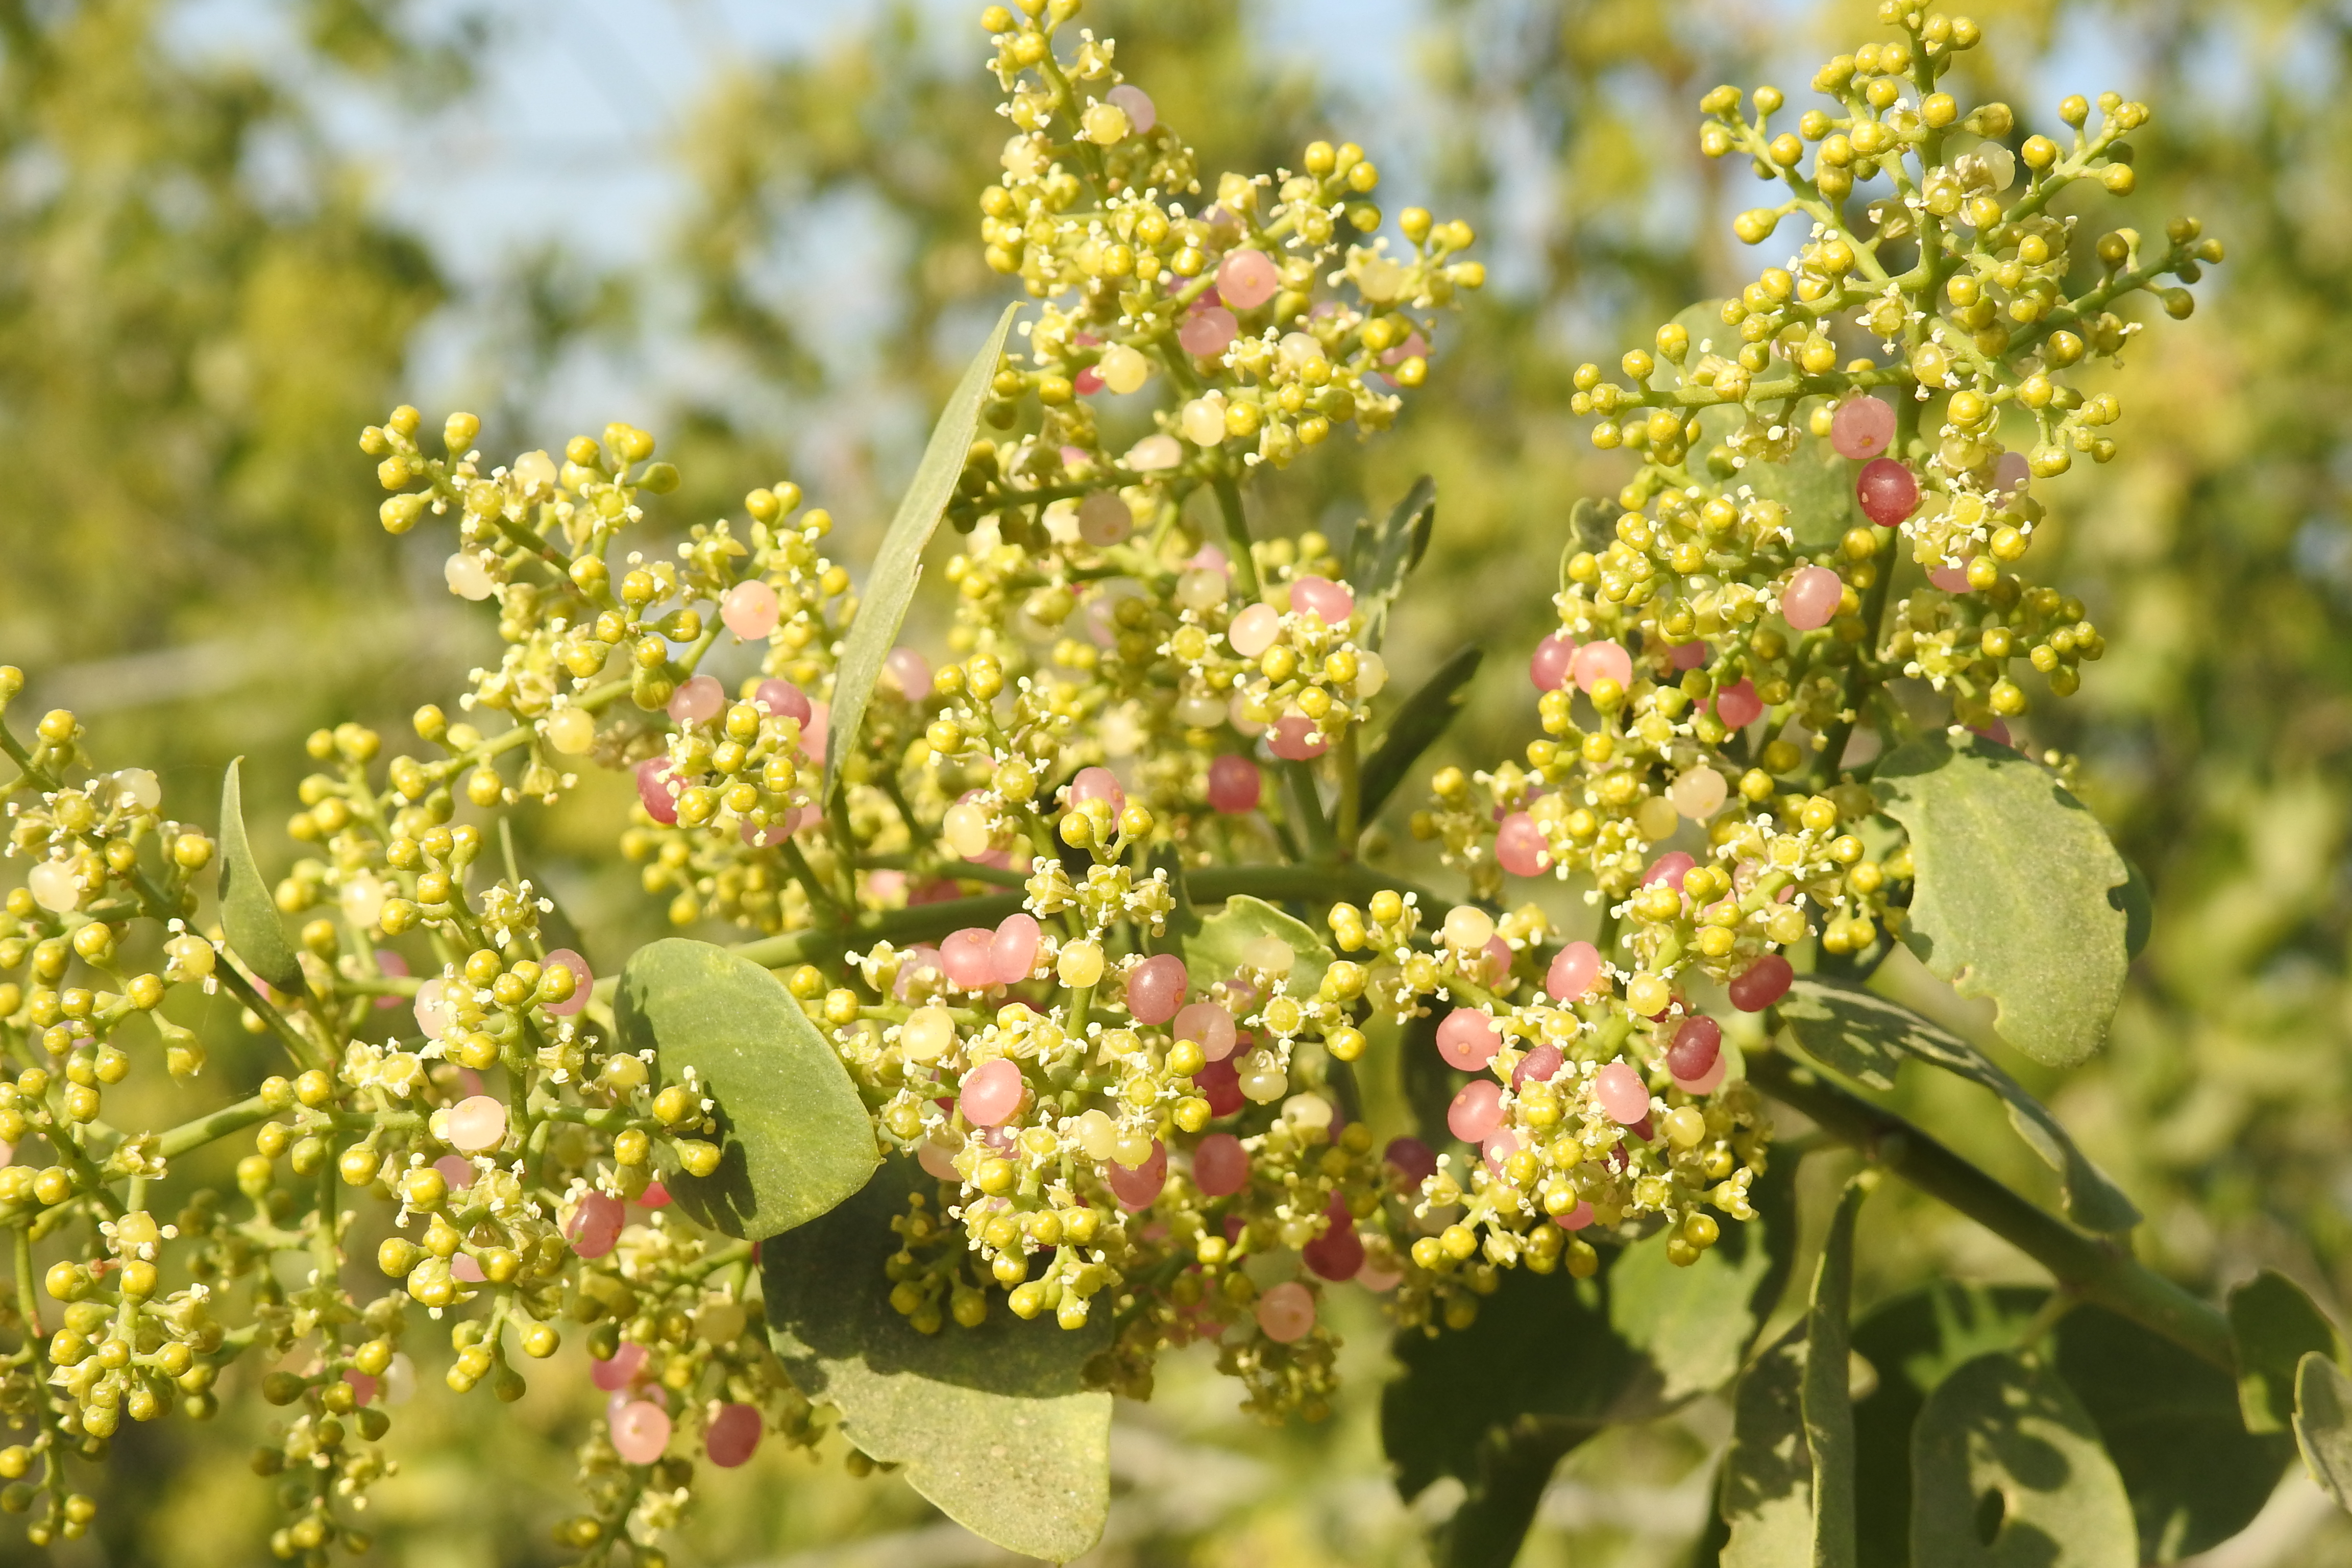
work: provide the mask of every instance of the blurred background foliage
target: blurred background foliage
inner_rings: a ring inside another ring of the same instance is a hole
[[[657,430],[688,480],[652,521],[656,534],[727,510],[749,486],[791,474],[843,521],[842,556],[858,562],[999,288],[978,262],[975,200],[1003,138],[970,7],[855,0],[808,7],[789,47],[734,48],[718,0],[544,9],[516,0],[0,0],[0,653],[34,675],[30,703],[77,707],[111,763],[157,765],[181,810],[207,822],[219,765],[250,752],[256,802],[291,786],[306,731],[352,715],[387,729],[495,644],[440,588],[436,546],[383,535],[355,431],[397,401],[476,407],[497,456],[624,416]],[[2080,754],[2087,794],[2157,889],[2157,929],[2105,1057],[2065,1079],[2002,1053],[2147,1209],[2142,1254],[2203,1289],[2279,1266],[2339,1306],[2352,1298],[2348,808],[2352,808],[2352,5],[2268,0],[1986,0],[1969,87],[2047,128],[2059,95],[2114,87],[2158,107],[2128,222],[2193,212],[2230,246],[2189,323],[2150,331],[2113,382],[2127,413],[2123,460],[2054,483],[2048,551],[2111,640],[2079,698],[2021,726],[2029,742]],[[1097,0],[1088,16],[1213,172],[1280,163],[1316,134],[1358,139],[1388,173],[1382,195],[1475,222],[1494,282],[1439,339],[1431,384],[1391,437],[1318,449],[1255,492],[1262,529],[1340,532],[1430,471],[1442,497],[1436,541],[1391,647],[1404,679],[1474,638],[1495,651],[1453,753],[1492,762],[1538,733],[1516,651],[1539,636],[1569,506],[1621,480],[1565,408],[1574,364],[1615,356],[1687,300],[1724,293],[1761,266],[1728,240],[1746,172],[1697,157],[1692,104],[1716,80],[1802,87],[1817,59],[1870,36],[1864,0]],[[1389,1489],[1372,1426],[1383,1336],[1368,1312],[1350,1337],[1351,1394],[1329,1428],[1272,1434],[1235,1415],[1234,1392],[1185,1357],[1151,1406],[1122,1409],[1109,1563],[1415,1563],[1417,1521]],[[375,134],[383,125],[471,124],[563,45],[616,65],[648,37],[684,40],[693,76],[610,198],[558,202],[543,234],[482,257],[472,233],[502,228],[462,186],[464,135],[422,166]],[[379,1493],[380,1559],[443,1568],[546,1562],[592,1397],[569,1352],[507,1421],[447,1397],[419,1398],[394,1435],[404,1474]],[[677,1562],[917,1565],[993,1560],[894,1482],[850,1480],[833,1454],[820,1468],[771,1455],[714,1483]],[[253,1561],[268,1505],[243,1460],[265,1417],[248,1400],[204,1434],[177,1423],[125,1433],[99,1531],[59,1561],[204,1565]],[[1679,1563],[1699,1528],[1725,1414],[1706,1403],[1666,1423],[1614,1434],[1562,1467],[1524,1561],[1634,1566]],[[618,953],[660,919],[613,855],[618,789],[539,824],[523,853],[599,946]],[[1863,1304],[1937,1273],[2030,1279],[2024,1259],[1934,1207],[1897,1193],[1868,1212]],[[2352,1531],[2296,1478],[2216,1564],[2352,1563]],[[1906,1083],[1896,1100],[2021,1188],[2048,1192],[1990,1100],[1949,1081]],[[1987,1023],[1902,960],[1884,984],[1982,1037]]]

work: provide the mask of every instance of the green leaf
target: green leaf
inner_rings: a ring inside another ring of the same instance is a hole
[[[2267,1269],[2230,1291],[2227,1306],[2239,1373],[2238,1386],[2242,1415],[2246,1429],[2259,1434],[2290,1430],[2295,1406],[2294,1387],[2302,1357],[2316,1352],[2341,1364],[2346,1356],[2345,1345],[2331,1322],[2297,1284],[2276,1271]]]
[[[1853,1282],[1854,1226],[1861,1205],[1876,1185],[1876,1173],[1867,1170],[1848,1183],[1833,1217],[1817,1268],[1806,1323],[1806,1343],[1801,1404],[1811,1470],[1812,1561],[1820,1568],[1852,1568],[1855,1562],[1855,1439],[1849,1366],[1851,1338],[1849,1320]]]
[[[1913,1431],[1914,1508],[1911,1534],[1912,1568],[2135,1568],[2139,1561],[2129,1499],[2089,1415],[2056,1373],[2012,1352],[1979,1355],[1954,1372],[1928,1396]]]
[[[271,887],[261,875],[251,848],[242,816],[240,770],[242,758],[232,760],[225,775],[220,817],[221,863],[218,889],[219,913],[228,947],[248,970],[281,994],[299,994],[306,983],[292,944],[286,936]]]
[[[829,1212],[864,1186],[880,1159],[866,1110],[837,1055],[775,975],[722,948],[686,939],[665,939],[637,950],[624,968],[614,998],[615,1022],[624,1050],[656,1049],[663,1080],[682,1082],[689,1068],[716,1100],[722,1135],[720,1165],[707,1178],[677,1172],[667,1184],[682,1208],[698,1221],[740,1237],[769,1237]]]
[[[885,659],[896,639],[920,576],[920,558],[962,475],[980,416],[1019,303],[1006,306],[993,331],[968,366],[934,427],[922,458],[880,547],[841,654],[833,694],[821,805],[828,809],[837,795],[843,763],[857,743],[864,719]]]
[[[1725,1219],[1719,1241],[1687,1267],[1676,1267],[1666,1256],[1667,1234],[1659,1232],[1627,1247],[1610,1272],[1610,1320],[1617,1334],[1647,1355],[1660,1373],[1662,1396],[1671,1402],[1722,1387],[1733,1379],[1785,1283],[1797,1239],[1793,1177],[1778,1168],[1750,1192],[1757,1217],[1747,1222]]]
[[[1859,513],[1855,485],[1859,465],[1838,456],[1827,442],[1801,442],[1785,463],[1749,460],[1738,473],[1735,482],[1748,484],[1758,496],[1780,501],[1790,509],[1789,523],[1796,549],[1802,553],[1819,553],[1836,546],[1848,530],[1865,521]]]
[[[2129,1499],[2138,1537],[2137,1562],[2167,1563],[2200,1553],[2243,1529],[2267,1502],[2293,1454],[2284,1434],[2250,1435],[2241,1422],[2238,1384],[2229,1373],[2146,1328],[2098,1308],[2077,1307],[2060,1321],[2055,1332],[2058,1371],[2091,1416]]]
[[[1928,1395],[1956,1369],[1980,1354],[2016,1344],[2049,1296],[2039,1287],[1996,1288],[1944,1283],[1906,1293],[1879,1305],[1855,1323],[1853,1348],[1875,1373],[1874,1386],[1855,1404],[1857,1552],[1872,1568],[1902,1568],[1909,1562],[1912,1480],[1909,1448],[1915,1422]]]
[[[1433,1559],[1447,1568],[1503,1568],[1513,1560],[1558,1458],[1612,1421],[1643,1421],[1662,1412],[1656,1374],[1639,1352],[1612,1331],[1607,1302],[1612,1270],[1580,1282],[1560,1268],[1544,1276],[1518,1268],[1504,1271],[1496,1294],[1479,1300],[1476,1321],[1460,1331],[1402,1330],[1391,1343],[1402,1373],[1382,1391],[1380,1432],[1401,1495],[1409,1501],[1444,1475],[1458,1478],[1467,1489],[1464,1500],[1433,1542]]]
[[[1227,977],[1243,965],[1244,953],[1252,943],[1269,937],[1285,943],[1295,956],[1287,979],[1289,994],[1298,997],[1312,997],[1335,956],[1311,928],[1266,901],[1247,894],[1230,897],[1219,912],[1201,920],[1198,930],[1181,943],[1181,953],[1197,986]]]
[[[2128,919],[2116,890],[2128,882],[2128,872],[2097,820],[2042,766],[1972,734],[1958,747],[1940,733],[1908,742],[1881,762],[1873,784],[1885,812],[1908,829],[1916,877],[1906,940],[1933,973],[1967,996],[1990,996],[1997,1005],[1996,1026],[2006,1040],[2037,1059],[2059,1067],[2080,1062],[2099,1047],[2121,994],[2127,962]]]
[[[1351,540],[1347,576],[1358,606],[1368,616],[1362,645],[1377,650],[1383,638],[1389,612],[1406,577],[1419,564],[1430,542],[1435,517],[1435,492],[1433,479],[1423,474],[1378,529],[1360,526]]]
[[[1420,688],[1404,700],[1390,721],[1380,744],[1365,761],[1361,773],[1360,819],[1369,825],[1402,782],[1415,761],[1438,739],[1468,697],[1468,688],[1483,658],[1483,648],[1472,644],[1458,650]]]
[[[1778,1012],[1805,1054],[1828,1068],[1878,1089],[1893,1089],[1899,1067],[1906,1058],[1923,1061],[1987,1088],[2004,1100],[2012,1129],[2061,1176],[2065,1212],[2086,1228],[2107,1233],[2128,1231],[2142,1218],[2127,1196],[2082,1152],[2052,1112],[1974,1046],[1891,1000],[1855,987],[1805,978],[1795,983]]]
[[[1718,1489],[1718,1510],[1728,1531],[1717,1560],[1727,1568],[1813,1568],[1815,1531],[1811,1461],[1802,1409],[1807,1349],[1806,1323],[1793,1325],[1743,1371],[1734,1394],[1734,1428]]]
[[[2145,949],[2152,934],[2154,913],[2152,889],[2139,866],[2126,856],[2124,862],[2127,878],[2126,884],[2111,892],[2111,898],[2126,916],[2126,946],[2128,958],[2136,960]]]
[[[1580,589],[1570,573],[1570,564],[1580,552],[1601,553],[1614,542],[1613,522],[1617,510],[1595,497],[1580,497],[1571,505],[1570,519],[1570,536],[1562,549],[1559,563],[1559,592],[1565,596]]]
[[[2315,1352],[2307,1353],[2299,1364],[2295,1386],[2294,1436],[2312,1479],[2348,1512],[2352,1512],[2352,1381],[2327,1357]]]
[[[855,1196],[823,1217],[761,1244],[763,1292],[772,1341],[799,1389],[840,1409],[846,1437],[874,1460],[900,1465],[913,1488],[959,1523],[1005,1550],[1063,1563],[1090,1549],[1100,1535],[1108,1505],[1109,1394],[1085,1388],[1081,1368],[1111,1342],[1110,1300],[1102,1299],[1085,1329],[1066,1331],[1047,1317],[1024,1323],[994,1299],[987,1320],[972,1330],[949,1322],[938,1334],[924,1335],[891,1306],[886,1264],[900,1245],[890,1225],[919,1193],[937,1209],[941,1188],[904,1159],[893,1159]],[[946,1244],[960,1254],[960,1236]]]

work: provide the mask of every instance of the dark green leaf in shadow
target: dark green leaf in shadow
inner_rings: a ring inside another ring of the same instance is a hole
[[[927,1336],[891,1306],[886,1264],[901,1244],[890,1222],[908,1212],[910,1194],[936,1201],[940,1188],[907,1160],[892,1159],[856,1196],[819,1219],[761,1244],[762,1284],[772,1342],[802,1392],[839,1408],[847,1438],[873,1459],[900,1465],[915,1489],[968,1529],[1006,1550],[1063,1563],[1088,1550],[1099,1537],[1108,1505],[1109,1394],[1085,1389],[1081,1368],[1110,1342],[1109,1313],[1098,1310],[1080,1331],[1064,1331],[1048,1317],[1024,1322],[995,1300],[986,1321],[974,1330],[950,1323]]]
[[[1413,764],[1441,735],[1468,697],[1468,688],[1483,658],[1483,649],[1474,645],[1462,647],[1402,704],[1390,721],[1381,741],[1363,764],[1360,781],[1360,820],[1369,825],[1403,781]]]
[[[2250,1435],[2242,1424],[2237,1384],[2230,1374],[2149,1330],[2101,1309],[2083,1305],[2067,1313],[2055,1328],[2057,1370],[2089,1414],[2129,1498],[2138,1536],[2137,1562],[2164,1564],[2203,1552],[2242,1530],[2267,1502],[2292,1456],[2292,1445],[2283,1434]]]
[[[2274,1270],[2266,1269],[2231,1290],[2227,1305],[2239,1374],[2239,1395],[2242,1420],[2248,1431],[2263,1433],[2289,1431],[2294,1410],[2294,1387],[2300,1362],[2308,1353],[2318,1352],[2341,1364],[2346,1359],[2346,1346],[2331,1322],[2298,1284]]]
[[[1383,639],[1390,610],[1407,576],[1418,564],[1428,547],[1435,518],[1435,492],[1433,479],[1423,474],[1377,529],[1360,525],[1350,542],[1348,579],[1358,607],[1367,617],[1361,644],[1377,650]]]
[[[2139,1561],[2130,1501],[2088,1414],[2056,1373],[2013,1352],[1982,1354],[1951,1373],[1927,1399],[1912,1433],[1913,1495],[1911,1563],[1916,1568],[2135,1568]]]
[[[2352,1381],[2326,1356],[2315,1352],[2305,1355],[2298,1368],[2294,1428],[2295,1439],[2311,1478],[2344,1510],[2352,1513]]]
[[[1006,306],[993,331],[971,362],[940,417],[876,558],[841,655],[833,694],[821,805],[829,807],[837,794],[843,763],[856,745],[867,707],[886,658],[897,637],[920,575],[920,557],[952,496],[966,464],[980,414],[1019,304]]]
[[[1677,1268],[1667,1257],[1668,1236],[1662,1231],[1628,1246],[1611,1270],[1610,1320],[1618,1335],[1647,1355],[1660,1372],[1663,1397],[1675,1401],[1725,1386],[1737,1374],[1762,1322],[1769,1316],[1792,1266],[1796,1235],[1793,1174],[1776,1165],[1750,1193],[1757,1217],[1744,1222],[1722,1216],[1720,1240],[1690,1265]]]
[[[2127,874],[2126,884],[2110,890],[2110,900],[2123,911],[2126,919],[2126,948],[2127,959],[2137,959],[2145,949],[2152,933],[2154,912],[2152,889],[2144,873],[2136,862],[2125,857],[2124,863]]]
[[[281,994],[299,994],[306,985],[293,946],[286,935],[271,887],[261,875],[250,847],[242,815],[240,758],[231,761],[225,776],[220,817],[221,864],[218,885],[219,913],[228,947],[248,970]]]
[[[1856,1562],[1854,1426],[1849,1368],[1854,1226],[1861,1205],[1876,1185],[1876,1172],[1865,1171],[1850,1181],[1834,1213],[1818,1265],[1808,1310],[1801,1405],[1811,1473],[1812,1559],[1819,1568],[1852,1568]]]
[[[1181,944],[1181,952],[1196,988],[1230,976],[1242,966],[1250,945],[1269,937],[1283,943],[1294,955],[1286,981],[1291,995],[1312,997],[1334,957],[1310,927],[1266,901],[1247,894],[1228,899],[1221,910],[1200,921],[1198,930]]]
[[[2065,1212],[2086,1228],[2108,1233],[2130,1230],[2142,1217],[2128,1197],[2082,1152],[2053,1114],[1975,1046],[1895,1002],[1856,987],[1808,979],[1796,982],[1778,1012],[1806,1055],[1832,1070],[1875,1089],[1891,1089],[1903,1060],[1918,1059],[1989,1089],[2003,1100],[2012,1129],[2061,1176]]]
[[[699,1222],[738,1237],[769,1237],[825,1214],[863,1187],[880,1158],[867,1113],[837,1054],[773,974],[721,948],[685,939],[665,939],[637,950],[624,968],[614,998],[615,1020],[623,1050],[656,1049],[662,1080],[682,1082],[689,1068],[717,1102],[722,1160],[706,1178],[677,1172],[667,1183],[682,1209]]]
[[[1811,1459],[1801,1410],[1807,1346],[1806,1324],[1793,1324],[1742,1372],[1734,1394],[1734,1428],[1718,1489],[1719,1515],[1727,1531],[1717,1559],[1727,1568],[1812,1568],[1815,1561]]]
[[[1885,812],[1907,829],[1916,874],[1906,939],[1932,972],[1963,995],[1992,998],[2001,1037],[2037,1060],[2072,1066],[2098,1049],[2121,995],[2127,963],[2127,914],[2111,895],[2128,881],[2128,872],[2100,824],[2046,769],[2010,750],[1972,735],[1958,746],[1939,732],[1906,742],[1881,762],[1872,783]]]

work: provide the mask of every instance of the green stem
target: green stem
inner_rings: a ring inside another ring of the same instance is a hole
[[[1255,600],[1261,591],[1252,551],[1250,535],[1238,488],[1230,477],[1220,475],[1212,479],[1212,488],[1217,500],[1230,546],[1236,585],[1245,599]]]
[[[2049,1270],[2068,1292],[2143,1325],[2223,1370],[2234,1373],[2236,1366],[2229,1321],[2221,1311],[2140,1264],[2117,1243],[2083,1234],[2020,1195],[1905,1119],[1850,1093],[1779,1053],[1767,1050],[1748,1057],[1748,1079],[1768,1094],[1806,1115],[1825,1131],[2020,1248]]]

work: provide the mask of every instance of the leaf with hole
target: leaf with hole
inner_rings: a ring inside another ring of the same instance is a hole
[[[2039,1061],[2073,1066],[2098,1049],[2121,995],[2127,960],[2128,915],[2123,901],[2129,873],[2099,823],[2047,770],[2010,750],[1972,735],[1958,745],[1936,733],[1907,742],[1882,760],[1872,783],[1885,813],[1907,829],[1916,876],[1906,939],[1932,972],[1963,995],[1991,997],[1997,1007],[1996,1026],[2006,1040]]]
[[[1404,700],[1391,720],[1380,743],[1363,763],[1360,781],[1360,819],[1369,825],[1404,779],[1413,764],[1442,734],[1468,697],[1468,689],[1483,658],[1483,649],[1474,644],[1457,650],[1427,681]]]
[[[240,771],[242,758],[232,760],[225,775],[220,817],[221,864],[218,885],[219,913],[228,949],[255,974],[281,994],[299,994],[306,983],[292,944],[287,937],[270,885],[262,877],[252,851],[242,815]]]
[[[2302,1357],[2315,1352],[2342,1365],[2347,1349],[2333,1324],[2298,1285],[2275,1270],[2267,1269],[2230,1290],[2227,1306],[2239,1374],[2239,1394],[2242,1418],[2249,1432],[2289,1431],[2294,1410],[2294,1386]]]
[[[2139,1560],[2130,1501],[2088,1414],[2056,1372],[2011,1352],[1980,1355],[1954,1371],[1927,1396],[1912,1433],[1913,1500],[1910,1560],[1914,1568],[2136,1568]]]
[[[717,1169],[703,1178],[677,1171],[667,1183],[678,1205],[694,1219],[739,1237],[770,1237],[830,1211],[863,1187],[880,1158],[866,1110],[837,1054],[774,974],[723,949],[687,939],[666,939],[639,949],[625,965],[614,997],[615,1024],[624,1051],[655,1050],[662,1079],[682,1083],[689,1073],[716,1100],[722,1156]]]
[[[2056,1116],[1975,1046],[1896,1003],[1857,987],[1804,978],[1792,984],[1778,1013],[1805,1054],[1829,1069],[1878,1089],[1893,1089],[1899,1068],[1906,1059],[1920,1060],[1989,1089],[2003,1100],[2011,1127],[2060,1175],[2066,1213],[2084,1227],[2104,1232],[2126,1232],[2139,1223],[2141,1215],[2126,1195],[2081,1152]]]
[[[829,808],[838,791],[844,761],[854,752],[886,658],[897,637],[921,574],[920,558],[963,474],[983,401],[987,398],[1018,304],[1006,306],[990,337],[971,360],[940,417],[878,552],[840,656],[832,700],[821,805]]]
[[[887,1263],[902,1244],[891,1226],[920,1194],[935,1221],[952,1194],[904,1159],[892,1159],[853,1198],[822,1217],[761,1244],[762,1285],[772,1342],[796,1385],[808,1397],[837,1406],[846,1439],[874,1460],[902,1466],[913,1488],[959,1523],[1005,1550],[1063,1563],[1088,1551],[1099,1538],[1108,1510],[1110,1394],[1086,1388],[1081,1369],[1111,1343],[1110,1300],[1101,1298],[1085,1328],[1064,1331],[1049,1316],[1024,1322],[992,1291],[985,1321],[925,1335],[892,1305]],[[952,1231],[946,1245],[961,1249],[961,1235]]]

